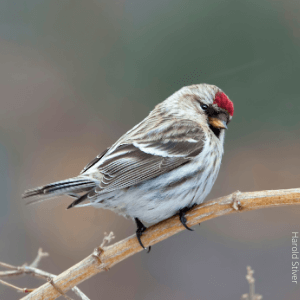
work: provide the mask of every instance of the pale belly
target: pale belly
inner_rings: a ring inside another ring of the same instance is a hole
[[[211,155],[206,159],[200,156],[198,164],[194,161],[172,171],[129,188],[116,191],[105,194],[99,196],[96,201],[90,204],[96,207],[106,208],[118,213],[126,217],[133,218],[138,218],[142,221],[149,223],[156,223],[177,214],[179,210],[185,207],[190,207],[194,204],[202,203],[210,191],[217,177],[220,167],[221,157],[211,157]],[[204,169],[203,165],[207,166]]]

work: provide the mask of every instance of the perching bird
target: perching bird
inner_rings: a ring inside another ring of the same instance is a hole
[[[126,133],[114,144],[99,155],[84,168],[79,176],[25,191],[23,198],[33,199],[28,203],[34,203],[53,197],[67,195],[77,198],[67,208],[91,205],[95,207],[108,209],[135,220],[137,227],[136,235],[140,244],[144,249],[141,239],[142,233],[147,229],[140,220],[150,223],[156,223],[174,215],[178,214],[182,223],[187,229],[185,214],[192,206],[202,203],[210,191],[217,177],[220,168],[225,134],[225,130],[233,115],[234,109],[233,104],[222,90],[214,85],[198,84],[184,87],[156,106],[146,118]]]

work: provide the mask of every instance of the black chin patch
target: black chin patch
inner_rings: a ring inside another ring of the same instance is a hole
[[[221,130],[221,129],[214,127],[213,126],[209,124],[210,129],[213,131],[217,138],[219,138]]]

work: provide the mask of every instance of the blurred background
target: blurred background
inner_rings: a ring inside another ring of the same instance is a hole
[[[114,231],[117,241],[135,233],[134,223],[109,211],[90,208],[65,210],[72,199],[65,197],[33,206],[25,206],[21,196],[23,190],[77,175],[87,163],[148,114],[155,105],[183,86],[203,82],[217,85],[227,93],[235,104],[235,114],[227,133],[224,158],[219,177],[207,200],[237,191],[299,188],[300,151],[299,100],[300,58],[300,2],[296,0],[264,0],[242,1],[202,0],[198,1],[176,0],[114,0],[106,1],[50,0],[0,1],[0,190],[0,261],[16,265],[33,261],[40,246],[52,256],[42,261],[40,268],[57,275],[90,254],[102,241],[104,232]],[[83,283],[79,287],[92,299],[181,299],[233,300],[248,292],[248,284],[245,278],[247,264],[255,270],[256,291],[267,299],[277,300],[282,299],[296,300],[300,298],[300,286],[292,283],[291,262],[291,239],[293,231],[300,231],[299,206],[260,210],[218,218],[204,223],[192,233],[185,231],[154,246],[150,254],[140,253]],[[28,277],[10,281],[20,287],[37,288],[43,281]],[[0,284],[0,299],[19,299],[22,295]]]

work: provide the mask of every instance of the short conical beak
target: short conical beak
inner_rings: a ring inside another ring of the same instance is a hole
[[[208,119],[210,125],[216,128],[221,129],[227,129],[227,127],[226,122],[221,120],[217,118],[209,117],[209,121]]]

